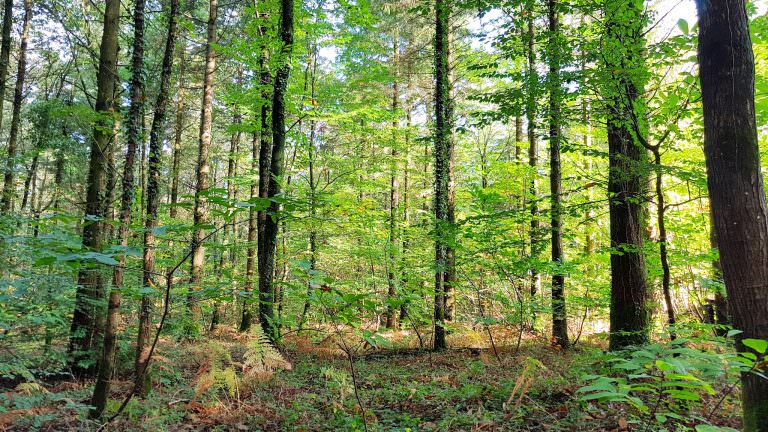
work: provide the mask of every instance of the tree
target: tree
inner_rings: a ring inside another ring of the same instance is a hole
[[[167,31],[165,47],[162,63],[159,89],[155,103],[154,114],[150,128],[148,162],[148,171],[146,193],[146,214],[144,232],[142,287],[146,290],[142,294],[139,315],[139,329],[137,339],[135,371],[135,387],[145,395],[148,384],[148,351],[151,327],[152,305],[152,296],[146,293],[147,290],[157,287],[156,278],[155,252],[156,246],[155,234],[158,224],[158,209],[160,193],[160,181],[162,166],[162,149],[169,99],[169,90],[172,73],[174,52],[178,31],[179,0],[171,0],[169,5]]]
[[[213,84],[214,75],[216,68],[216,57],[214,47],[217,39],[216,30],[217,26],[218,0],[210,0],[205,53],[205,68],[203,84],[203,98],[201,107],[199,141],[196,174],[197,181],[195,193],[194,216],[194,231],[191,244],[191,257],[190,288],[187,298],[187,306],[191,317],[195,322],[199,321],[201,313],[198,297],[203,278],[203,271],[205,256],[205,250],[204,246],[205,234],[204,226],[207,222],[208,216],[207,204],[208,200],[207,195],[209,184],[208,175],[210,171],[209,160],[209,154],[212,138]]]
[[[4,5],[2,31],[2,40],[0,43],[0,130],[2,130],[3,110],[3,106],[5,98],[8,72],[8,68],[10,61],[11,44],[12,40],[11,36],[13,17],[13,0],[5,0]]]
[[[4,186],[2,196],[2,203],[0,203],[0,210],[4,213],[9,213],[13,208],[13,201],[15,194],[15,178],[17,150],[19,132],[21,121],[21,112],[24,96],[24,89],[26,73],[27,46],[29,39],[29,32],[32,15],[32,0],[24,0],[24,13],[17,71],[17,77],[14,92],[13,106],[11,126],[8,144],[6,167],[4,177]],[[0,105],[0,110],[2,110],[2,105]]]
[[[645,262],[643,251],[645,219],[643,210],[646,199],[647,179],[646,152],[636,135],[636,129],[644,133],[644,126],[634,127],[632,119],[644,119],[643,102],[640,97],[643,90],[647,73],[643,58],[645,23],[644,9],[642,0],[608,0],[605,4],[606,23],[601,52],[605,77],[602,91],[605,105],[609,151],[609,167],[608,190],[610,219],[611,265],[610,348],[614,350],[648,341],[648,294]]]
[[[453,105],[451,99],[451,86],[449,76],[449,67],[450,49],[449,38],[451,9],[449,0],[436,0],[435,7],[435,102],[434,165],[435,190],[434,201],[435,223],[435,271],[434,316],[434,351],[447,349],[445,321],[449,317],[446,305],[452,281],[452,261],[449,255],[449,244],[452,227],[450,223],[449,209],[451,174],[453,114]]]
[[[263,222],[263,229],[258,231],[260,237],[263,232],[264,240],[259,242],[259,319],[265,334],[275,344],[278,338],[277,325],[274,321],[274,311],[275,293],[273,283],[280,204],[277,198],[281,191],[281,184],[284,167],[284,159],[286,139],[286,95],[290,76],[294,37],[294,0],[281,0],[280,7],[279,35],[280,39],[279,66],[275,75],[272,96],[271,117],[272,146],[269,169],[267,173],[268,182],[267,197],[270,201],[268,212]],[[260,171],[260,177],[265,173]]]
[[[745,1],[696,0],[699,17],[699,38],[698,53],[704,122],[704,148],[707,170],[707,183],[723,274],[734,327],[743,332],[739,336],[741,342],[747,339],[768,339],[768,209],[761,171],[756,124],[754,97],[755,67]],[[741,376],[744,431],[768,431],[768,380],[757,374],[745,373]],[[737,343],[738,351],[751,351],[744,343]]]
[[[548,75],[549,99],[549,124],[551,215],[551,257],[554,267],[552,278],[552,337],[556,344],[564,348],[569,345],[565,296],[564,292],[565,278],[563,266],[564,262],[564,257],[562,237],[562,218],[563,208],[561,200],[562,186],[561,157],[560,153],[562,92],[560,78],[561,47],[558,6],[555,0],[548,0],[549,42],[549,71]]]
[[[134,191],[134,168],[136,152],[141,140],[141,119],[144,103],[144,62],[145,0],[137,0],[134,4],[134,30],[131,77],[131,100],[127,123],[127,148],[123,172],[122,193],[120,208],[120,224],[117,242],[124,247],[128,247],[128,230],[130,225]],[[125,265],[125,255],[123,254],[113,272],[113,283],[109,295],[103,347],[98,366],[99,371],[92,399],[93,407],[89,415],[93,418],[100,417],[105,407],[109,392],[110,382],[114,368],[114,359],[120,315],[121,293],[123,286],[123,273]]]
[[[118,76],[117,67],[120,0],[107,0],[105,8],[97,77],[97,89],[95,109],[99,117],[94,129],[91,141],[90,161],[88,170],[86,204],[82,241],[84,249],[98,253],[102,251],[106,238],[107,228],[105,223],[108,207],[107,179],[111,147],[115,145],[116,133],[114,126],[115,119],[114,92]],[[92,374],[95,369],[91,354],[98,330],[97,316],[100,312],[98,304],[104,297],[104,276],[97,264],[83,263],[78,274],[75,309],[71,323],[69,346],[69,366],[75,375],[81,377]]]

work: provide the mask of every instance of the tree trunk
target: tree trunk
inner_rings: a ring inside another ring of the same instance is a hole
[[[96,112],[101,116],[93,131],[87,186],[86,208],[82,242],[85,250],[101,252],[105,240],[107,228],[105,222],[109,206],[107,200],[109,193],[106,189],[108,176],[110,147],[114,145],[115,131],[112,125],[115,121],[114,94],[115,84],[118,78],[117,69],[118,43],[120,0],[108,0],[106,4],[97,78]],[[95,324],[101,308],[94,306],[103,299],[104,285],[104,276],[99,265],[83,263],[78,274],[78,285],[76,293],[76,302],[72,321],[68,351],[70,368],[76,376],[83,377],[92,374],[95,369],[92,353],[96,331]]]
[[[169,216],[174,219],[178,213],[177,203],[178,205],[181,149],[186,113],[184,85],[184,78],[186,70],[186,46],[184,42],[184,37],[180,37],[181,42],[179,48],[179,60],[178,85],[175,122],[171,172],[170,205]]]
[[[249,330],[251,325],[252,316],[249,304],[250,297],[253,290],[253,282],[254,276],[257,234],[257,211],[253,204],[249,208],[248,230],[247,237],[246,268],[244,289],[245,295],[243,299],[242,314],[239,329],[242,332]],[[252,174],[258,171],[259,151],[259,132],[254,132],[252,140],[251,151],[252,155],[251,160],[251,166]],[[250,199],[253,200],[258,196],[258,182],[251,179],[250,190]]]
[[[399,153],[398,148],[399,122],[397,118],[397,112],[399,105],[399,91],[397,77],[392,85],[392,98],[391,107],[394,118],[392,125],[393,129],[390,168],[390,184],[389,233],[389,239],[387,251],[388,262],[387,266],[388,270],[387,277],[388,284],[386,318],[386,329],[393,329],[398,327],[396,302],[397,294],[396,268],[397,248],[397,224],[399,201],[399,191],[397,165]],[[399,46],[398,39],[400,34],[395,30],[392,61],[395,68],[395,78],[397,75],[397,66]]]
[[[2,130],[3,112],[3,108],[7,84],[8,69],[10,62],[11,43],[12,41],[11,35],[13,19],[13,0],[4,0],[4,11],[2,29],[2,41],[0,44],[0,131]]]
[[[169,6],[166,42],[162,65],[159,88],[149,136],[148,170],[146,194],[146,214],[144,234],[142,287],[146,290],[156,289],[160,285],[155,279],[155,233],[158,222],[158,208],[160,193],[160,180],[162,164],[161,155],[169,101],[169,92],[173,66],[173,57],[178,31],[179,0],[171,0]],[[139,394],[146,395],[149,389],[149,375],[147,370],[148,354],[151,326],[152,296],[147,293],[142,293],[139,315],[139,329],[137,339],[135,370],[135,388]]]
[[[642,0],[613,0],[608,3],[610,7],[607,21],[602,52],[612,54],[605,56],[605,68],[611,76],[607,80],[605,93],[608,105],[607,131],[609,148],[609,174],[608,185],[611,246],[613,250],[611,260],[610,350],[615,350],[648,342],[648,317],[647,306],[648,296],[645,261],[643,253],[644,206],[646,199],[647,180],[646,167],[646,150],[635,136],[635,129],[628,123],[633,119],[643,119],[641,96],[645,82],[644,47],[643,37],[645,22]]]
[[[195,228],[191,244],[191,259],[190,286],[187,299],[187,306],[191,319],[197,323],[201,317],[201,310],[199,304],[199,293],[203,279],[203,271],[205,255],[205,251],[203,243],[205,239],[205,231],[202,226],[207,223],[208,215],[206,194],[209,187],[209,150],[211,145],[213,98],[213,82],[216,65],[216,54],[214,50],[214,45],[217,41],[216,26],[218,7],[218,0],[210,0],[209,17],[207,25],[207,36],[205,54],[205,69],[203,85],[203,96],[201,112],[197,167],[197,179],[195,195],[194,216],[194,224]]]
[[[536,134],[537,101],[538,85],[538,74],[536,70],[536,63],[534,21],[533,15],[529,15],[527,26],[527,34],[526,38],[527,46],[527,73],[526,77],[527,83],[527,90],[526,111],[528,140],[529,144],[528,153],[528,159],[531,177],[529,187],[530,214],[531,216],[529,237],[530,241],[530,259],[531,263],[530,274],[531,320],[531,327],[535,326],[536,320],[536,298],[541,282],[539,273],[535,262],[541,253],[540,238],[539,232],[540,228],[537,195],[538,155],[538,144]]]
[[[29,37],[29,30],[32,17],[32,0],[24,0],[24,15],[17,70],[17,79],[15,84],[11,126],[8,144],[7,155],[6,168],[4,176],[4,185],[0,207],[0,212],[7,214],[13,211],[13,201],[15,197],[15,176],[17,151],[19,131],[21,122],[21,112],[24,96],[24,85],[26,73],[26,55]]]
[[[281,0],[280,7],[280,19],[279,32],[281,45],[280,56],[280,64],[275,75],[272,99],[272,120],[271,124],[272,138],[272,148],[268,174],[268,183],[267,196],[270,201],[268,212],[264,215],[263,228],[259,233],[264,238],[259,240],[259,319],[265,334],[273,343],[277,343],[277,324],[274,320],[274,289],[273,284],[275,260],[276,243],[279,226],[279,217],[280,205],[274,198],[281,193],[281,184],[284,166],[284,158],[286,139],[286,111],[285,98],[287,91],[291,68],[294,33],[294,0]]]
[[[265,204],[269,199],[270,175],[272,151],[272,137],[270,115],[271,106],[266,101],[271,100],[270,89],[272,78],[267,66],[267,48],[264,43],[261,47],[260,60],[260,78],[262,90],[262,104],[260,112],[261,122],[259,158],[259,183],[258,187],[260,200]],[[271,278],[273,268],[265,269],[268,257],[267,227],[268,211],[265,207],[257,213],[257,232],[258,236],[257,245],[258,264],[257,268],[259,292],[262,287],[262,274],[266,278]],[[266,28],[261,28],[262,38],[266,34]],[[251,314],[249,310],[248,314],[249,326]],[[274,261],[274,249],[272,249],[272,258]]]
[[[131,223],[131,214],[135,187],[134,180],[134,169],[137,147],[143,144],[141,138],[141,130],[144,99],[144,62],[145,0],[137,0],[134,4],[134,33],[132,59],[131,100],[127,125],[127,148],[123,172],[120,214],[120,223],[117,241],[123,247],[128,247],[128,230]],[[119,259],[119,264],[113,269],[113,282],[109,297],[104,340],[99,366],[99,371],[91,402],[92,408],[89,415],[93,418],[99,418],[106,406],[115,359],[115,351],[118,337],[117,333],[120,319],[121,290],[123,283],[123,271],[126,260],[124,253]]]
[[[662,162],[660,149],[657,147],[651,150],[654,157],[656,206],[657,214],[657,224],[659,231],[659,254],[663,272],[662,277],[662,291],[664,298],[667,315],[667,321],[669,328],[670,339],[675,341],[676,337],[674,327],[676,323],[676,318],[671,295],[671,272],[669,262],[667,245],[668,239],[665,221],[666,204],[663,189],[663,181]]]
[[[698,50],[704,124],[704,146],[708,177],[708,187],[723,273],[734,327],[742,331],[738,339],[768,339],[768,210],[761,172],[754,104],[754,61],[747,14],[744,0],[697,0],[699,18],[699,45]],[[745,372],[742,376],[742,396],[744,431],[768,431],[768,380],[756,374]],[[737,348],[741,351],[752,351],[739,342]]]
[[[560,78],[561,46],[559,23],[559,14],[555,0],[548,0],[549,38],[549,104],[550,163],[551,215],[551,258],[553,263],[552,286],[552,336],[555,343],[561,347],[565,348],[569,346],[567,320],[566,301],[564,289],[565,275],[563,265],[565,260],[562,241],[562,207],[561,196],[562,182],[560,144],[562,122],[561,115],[562,93]]]
[[[447,300],[450,295],[451,273],[451,257],[449,244],[452,228],[450,221],[451,167],[453,116],[453,109],[450,95],[451,85],[449,75],[450,46],[449,41],[450,24],[449,20],[451,9],[448,0],[436,0],[435,9],[435,126],[434,168],[435,186],[434,208],[436,222],[435,261],[434,338],[434,351],[447,349],[445,321],[448,319]]]

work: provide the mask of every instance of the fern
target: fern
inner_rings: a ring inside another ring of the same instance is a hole
[[[248,374],[257,375],[266,373],[270,374],[277,370],[283,369],[286,370],[291,370],[292,366],[272,344],[261,329],[255,329],[255,337],[248,342],[248,348],[244,354],[243,359],[243,370]]]

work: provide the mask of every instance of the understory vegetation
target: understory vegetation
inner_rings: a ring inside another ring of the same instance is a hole
[[[763,168],[768,160],[768,3],[753,0],[326,0],[2,0],[0,56],[0,431],[518,431],[768,432],[768,219]]]

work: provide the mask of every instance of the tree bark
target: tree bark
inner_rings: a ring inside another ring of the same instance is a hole
[[[84,249],[101,253],[106,236],[107,229],[105,222],[109,206],[107,184],[110,150],[116,137],[113,125],[115,121],[114,92],[118,77],[117,68],[120,0],[107,0],[105,10],[97,79],[97,93],[95,107],[97,113],[100,117],[93,131],[87,186],[86,207],[82,241]],[[72,321],[68,351],[70,368],[77,377],[89,376],[95,371],[92,350],[95,340],[97,316],[101,308],[94,305],[103,299],[104,287],[104,276],[99,265],[84,264],[79,271],[75,306]]]
[[[737,345],[738,351],[752,351],[740,342],[747,338],[768,340],[768,209],[761,171],[754,103],[754,60],[749,30],[749,23],[744,0],[697,0],[699,19],[699,42],[698,51],[704,125],[704,147],[708,177],[708,187],[723,273],[734,327],[742,331]],[[743,423],[745,432],[768,431],[768,380],[753,373],[744,373],[741,378],[742,392]]]
[[[451,7],[447,0],[436,0],[435,7],[435,119],[434,166],[435,187],[434,208],[436,224],[435,259],[434,336],[433,349],[437,351],[447,349],[445,322],[449,314],[447,306],[452,280],[450,245],[449,245],[452,228],[450,221],[451,167],[452,145],[453,113],[451,98],[451,85],[449,75],[450,46],[449,41]]]
[[[3,109],[7,83],[8,69],[10,62],[11,43],[12,39],[11,35],[13,19],[13,0],[4,0],[4,11],[2,29],[2,40],[0,43],[0,131],[2,130],[3,114]]]
[[[648,317],[647,305],[648,296],[645,261],[643,251],[644,209],[647,185],[646,150],[635,136],[635,129],[642,129],[642,125],[633,128],[630,121],[644,118],[643,103],[640,99],[643,90],[646,74],[643,56],[644,44],[643,38],[645,19],[642,0],[610,0],[606,6],[607,18],[604,40],[605,69],[610,76],[606,79],[607,129],[609,149],[609,175],[608,184],[611,246],[613,251],[611,257],[610,349],[615,350],[648,342]]]
[[[265,217],[263,232],[264,240],[259,242],[259,320],[265,334],[273,343],[277,343],[278,337],[278,326],[274,319],[274,304],[275,300],[273,283],[274,273],[276,244],[279,225],[280,203],[275,199],[281,192],[281,184],[284,167],[284,158],[286,139],[286,106],[285,101],[292,62],[292,58],[294,34],[294,0],[280,0],[280,20],[279,31],[281,47],[280,52],[280,62],[274,80],[272,99],[272,120],[271,124],[272,138],[272,147],[269,174],[268,198],[270,202],[268,213]]]
[[[531,176],[529,187],[530,215],[531,215],[529,236],[530,240],[530,258],[531,262],[530,275],[531,319],[531,327],[535,326],[536,320],[536,298],[541,282],[540,276],[535,262],[541,253],[540,238],[540,226],[537,193],[538,159],[538,144],[536,134],[537,100],[538,86],[538,74],[536,70],[535,35],[534,20],[533,15],[529,14],[526,39],[527,45],[527,73],[526,78],[527,92],[526,107],[527,129],[529,147],[528,152],[528,160]]]
[[[562,92],[560,78],[561,48],[559,21],[559,14],[555,0],[548,0],[549,39],[549,72],[548,76],[549,92],[550,177],[551,203],[551,259],[553,263],[552,286],[551,294],[552,302],[552,337],[555,343],[564,349],[569,346],[565,290],[565,273],[562,267],[565,260],[562,241],[562,204],[561,200],[562,184],[560,145],[562,122],[561,114]]]
[[[187,298],[187,306],[191,319],[195,322],[199,322],[201,315],[201,311],[198,298],[203,278],[203,271],[205,255],[205,249],[203,244],[205,237],[204,225],[208,220],[207,198],[206,194],[209,187],[209,153],[212,137],[213,82],[216,65],[216,56],[214,50],[214,45],[217,40],[216,30],[218,6],[218,0],[210,0],[205,55],[205,69],[203,85],[203,96],[201,112],[197,165],[196,173],[197,177],[194,211],[194,224],[195,228],[191,244],[191,257],[190,286]]]
[[[32,17],[32,0],[24,0],[24,14],[22,32],[20,44],[16,84],[15,84],[11,126],[8,144],[6,167],[4,177],[4,185],[0,207],[0,211],[6,214],[13,211],[13,202],[16,192],[15,178],[17,151],[19,132],[21,121],[21,112],[24,96],[24,86],[26,74],[26,67],[27,49],[29,38],[29,30]],[[0,110],[3,108],[0,104]]]
[[[178,84],[175,119],[173,149],[171,171],[170,205],[169,216],[174,219],[178,213],[178,202],[180,175],[180,162],[183,133],[185,125],[186,109],[185,100],[184,83],[186,68],[186,46],[182,36],[179,48],[179,61]]]
[[[148,169],[146,194],[146,213],[144,234],[142,286],[144,290],[154,290],[160,285],[155,279],[155,233],[158,222],[158,208],[160,196],[160,181],[162,165],[162,155],[163,137],[167,120],[167,110],[170,99],[169,92],[173,66],[173,59],[178,33],[179,0],[170,0],[166,41],[161,70],[160,84],[156,101],[154,114],[150,128],[148,162]],[[144,291],[141,297],[135,364],[135,388],[140,395],[146,395],[149,389],[148,358],[149,343],[151,334],[152,296]]]
[[[393,46],[392,62],[395,68],[395,79],[392,85],[392,98],[391,107],[394,118],[392,124],[393,132],[390,167],[389,218],[389,239],[387,251],[388,264],[387,262],[387,278],[388,284],[386,318],[386,329],[393,329],[398,327],[398,309],[395,304],[397,296],[396,264],[397,254],[397,224],[399,201],[399,190],[397,166],[399,153],[398,149],[399,121],[397,117],[397,111],[399,107],[399,91],[397,79],[397,63],[399,56],[399,32],[395,31]]]

